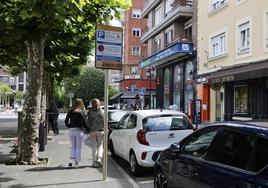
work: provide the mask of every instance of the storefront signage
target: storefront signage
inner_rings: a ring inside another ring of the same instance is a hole
[[[177,42],[170,47],[161,51],[156,54],[139,63],[139,68],[144,68],[153,64],[159,61],[164,59],[165,58],[169,57],[177,53],[180,53],[185,54],[193,51],[193,44],[191,43],[185,43]]]
[[[121,70],[122,68],[122,54],[123,34],[123,29],[119,27],[107,26],[97,26],[96,35],[96,68],[108,69],[112,69]]]
[[[233,75],[229,75],[231,76],[225,76],[221,77],[213,78],[210,79],[212,85],[213,84],[218,83],[222,83],[227,82],[234,81],[234,79],[235,79]]]

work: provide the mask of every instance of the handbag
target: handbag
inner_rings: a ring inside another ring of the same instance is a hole
[[[83,142],[86,146],[91,147],[92,147],[92,143],[90,137],[90,135],[88,134],[84,134],[83,137]]]

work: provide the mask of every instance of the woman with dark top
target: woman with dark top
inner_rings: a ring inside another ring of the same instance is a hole
[[[93,107],[89,108],[88,115],[88,121],[89,129],[90,139],[92,143],[92,154],[93,164],[92,166],[96,168],[102,167],[103,149],[103,139],[104,121],[103,114],[101,110],[100,103],[99,99],[93,99],[92,102],[92,106]]]
[[[71,143],[70,163],[67,165],[71,167],[73,166],[78,167],[81,160],[81,151],[83,135],[85,129],[88,133],[88,128],[85,116],[85,112],[86,112],[83,102],[81,99],[76,99],[71,110],[68,113],[65,119],[65,124],[69,129],[69,136]]]

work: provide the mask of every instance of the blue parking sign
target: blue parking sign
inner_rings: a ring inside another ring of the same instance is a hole
[[[98,38],[105,38],[105,31],[101,30],[98,30]]]

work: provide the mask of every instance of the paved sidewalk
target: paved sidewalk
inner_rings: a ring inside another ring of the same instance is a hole
[[[106,181],[102,181],[102,169],[91,168],[92,161],[91,158],[91,149],[84,145],[82,148],[82,159],[81,166],[77,169],[66,167],[69,161],[70,143],[68,137],[68,130],[62,130],[59,136],[54,137],[54,139],[48,141],[45,152],[40,152],[40,157],[43,158],[47,157],[49,159],[49,163],[45,165],[29,165],[25,166],[13,165],[6,165],[2,164],[5,160],[16,157],[11,152],[13,143],[9,142],[0,143],[0,188],[19,188],[36,187],[49,188],[47,187],[78,188],[90,187],[99,188],[123,188],[140,187],[109,157],[108,159],[108,177]]]

